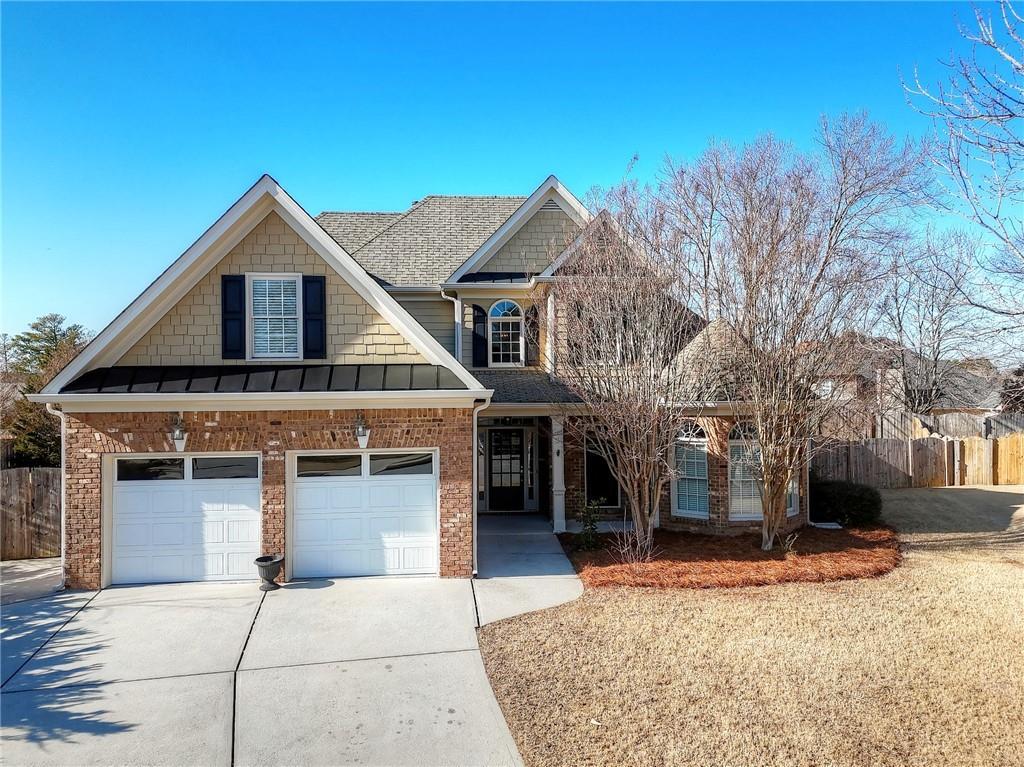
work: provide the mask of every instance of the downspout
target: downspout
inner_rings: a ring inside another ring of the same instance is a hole
[[[66,430],[66,415],[61,410],[54,408],[53,403],[46,403],[45,407],[47,412],[60,420],[60,431],[61,435],[60,444],[61,465],[60,486],[60,579],[56,592],[64,591],[65,586],[65,559],[66,537],[66,483],[65,460]]]
[[[462,334],[462,325],[463,321],[462,312],[462,302],[460,297],[448,295],[443,288],[440,292],[441,297],[452,302],[454,306],[454,313],[455,335],[454,355],[460,364],[462,364],[462,347],[463,343]]]
[[[476,577],[478,570],[478,488],[478,415],[481,410],[489,406],[490,400],[486,400],[474,406],[472,417],[473,418],[472,443],[472,527],[473,534],[472,539],[472,557],[472,576]]]

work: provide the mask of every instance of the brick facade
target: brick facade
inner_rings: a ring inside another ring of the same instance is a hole
[[[665,529],[720,534],[738,533],[761,529],[761,521],[729,520],[729,481],[728,436],[734,422],[731,418],[715,416],[696,419],[707,436],[709,515],[708,520],[672,516],[671,488],[667,488],[661,500],[659,511],[659,526]],[[564,471],[566,494],[565,506],[567,519],[573,519],[581,512],[585,503],[585,470],[584,453],[576,430],[567,427],[565,442]],[[781,530],[784,534],[804,525],[808,519],[806,477],[801,477],[799,513],[788,519]],[[609,511],[601,516],[611,519],[621,519],[621,511]]]
[[[305,411],[233,412],[199,412],[183,414],[188,435],[187,452],[246,451],[262,453],[262,547],[264,552],[285,552],[285,451],[293,450],[358,449],[353,427],[356,412],[349,410],[315,410]],[[169,436],[172,413],[72,413],[67,416],[66,465],[67,476],[66,551],[66,575],[69,588],[99,588],[101,581],[102,462],[104,454],[123,453],[175,452]],[[364,410],[364,418],[371,431],[368,448],[440,448],[439,486],[440,504],[440,556],[442,577],[469,577],[472,572],[472,410],[465,409]]]

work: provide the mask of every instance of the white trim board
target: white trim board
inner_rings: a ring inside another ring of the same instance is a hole
[[[43,395],[59,394],[61,388],[88,369],[113,365],[126,353],[239,242],[271,212],[275,212],[290,226],[376,311],[431,363],[448,368],[473,391],[482,392],[481,384],[335,241],[315,221],[273,178],[265,174],[138,297],[89,343],[83,351],[43,388]]]
[[[456,283],[464,276],[486,261],[500,250],[524,224],[550,200],[560,201],[559,207],[579,226],[584,227],[591,219],[591,215],[587,208],[552,174],[519,207],[445,282],[446,285]]]

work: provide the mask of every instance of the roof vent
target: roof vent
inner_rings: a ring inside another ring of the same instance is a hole
[[[543,204],[540,209],[542,211],[561,211],[561,208],[558,204],[554,199],[547,199]]]
[[[415,207],[418,203],[419,205],[420,200],[416,199],[411,202],[410,207]]]

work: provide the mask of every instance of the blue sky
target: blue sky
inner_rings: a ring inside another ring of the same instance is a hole
[[[578,194],[619,180],[634,153],[639,156],[636,176],[649,178],[665,155],[692,157],[712,138],[745,141],[767,130],[801,146],[810,146],[819,114],[865,109],[898,134],[922,135],[928,123],[906,106],[898,77],[916,64],[937,78],[940,60],[960,43],[954,19],[970,20],[969,4],[478,4],[2,4],[2,331],[17,332],[38,315],[55,310],[98,332],[264,172],[272,173],[311,214],[325,209],[396,210],[429,193],[527,194],[551,172]]]

